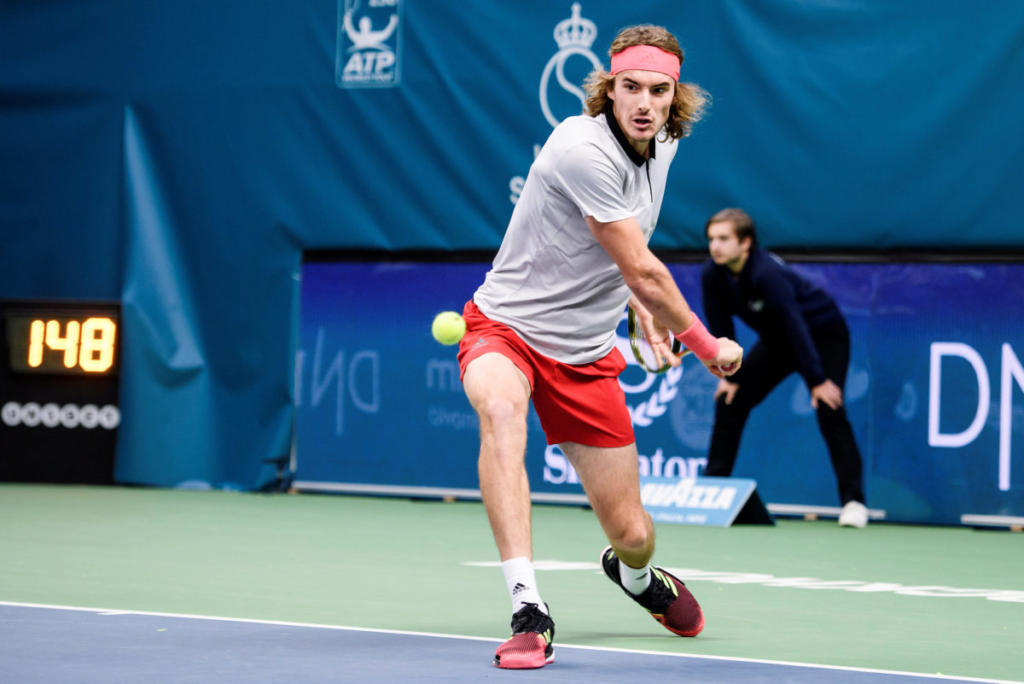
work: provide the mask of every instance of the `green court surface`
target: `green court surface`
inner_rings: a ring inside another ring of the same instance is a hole
[[[231,493],[128,488],[0,484],[0,601],[288,621],[495,638],[507,637],[510,606],[482,504],[347,496]],[[556,643],[864,668],[987,679],[1024,680],[1024,533],[876,523],[863,530],[840,528],[832,521],[779,520],[777,525],[716,528],[658,525],[657,564],[676,570],[703,605],[708,624],[699,637],[686,640],[669,634],[603,576],[596,561],[606,541],[589,508],[548,505],[534,507],[535,556],[539,584],[557,624]],[[489,661],[493,647],[482,643],[480,657]]]

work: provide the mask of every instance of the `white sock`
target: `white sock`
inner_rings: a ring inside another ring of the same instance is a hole
[[[619,559],[619,569],[621,584],[627,591],[634,595],[639,595],[647,588],[650,582],[650,563],[644,565],[643,568],[632,568]]]
[[[539,609],[547,615],[548,611],[537,589],[535,576],[532,562],[526,557],[515,557],[501,563],[501,567],[506,581],[507,588],[513,604],[513,613],[517,612],[527,603],[536,604]]]

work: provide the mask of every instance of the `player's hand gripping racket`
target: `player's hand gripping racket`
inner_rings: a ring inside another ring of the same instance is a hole
[[[628,337],[633,355],[640,366],[649,373],[661,373],[669,369],[671,365],[667,360],[660,363],[639,322],[633,309],[629,307],[627,325]],[[676,357],[681,357],[690,353],[689,349],[683,348],[681,342],[672,336],[671,351]]]

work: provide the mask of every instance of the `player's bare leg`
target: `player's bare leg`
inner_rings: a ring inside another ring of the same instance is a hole
[[[513,601],[512,636],[495,651],[494,664],[499,667],[517,669],[542,667],[554,661],[554,624],[536,586],[532,564],[532,555],[529,483],[525,467],[526,421],[530,396],[529,382],[522,372],[507,358],[499,354],[485,354],[469,363],[463,378],[464,389],[480,421],[480,451],[478,465],[481,494]]]
[[[562,443],[561,447],[577,472],[592,507],[616,555],[631,567],[640,568],[648,563],[654,552],[654,531],[650,516],[643,507],[640,495],[638,472],[638,458],[635,444],[616,448],[600,448],[571,443]]]
[[[529,383],[521,371],[508,359],[500,354],[491,353],[480,356],[469,364],[463,378],[464,390],[480,421],[480,449],[478,467],[482,498],[502,562],[518,556],[532,557],[529,484],[525,468],[526,422],[530,393]]]

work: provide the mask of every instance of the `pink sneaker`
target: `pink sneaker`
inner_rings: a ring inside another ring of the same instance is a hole
[[[494,665],[500,668],[511,669],[525,669],[540,668],[554,661],[553,643],[554,623],[550,616],[539,610],[537,604],[527,603],[513,615],[511,623],[512,636],[497,648],[494,659]]]

